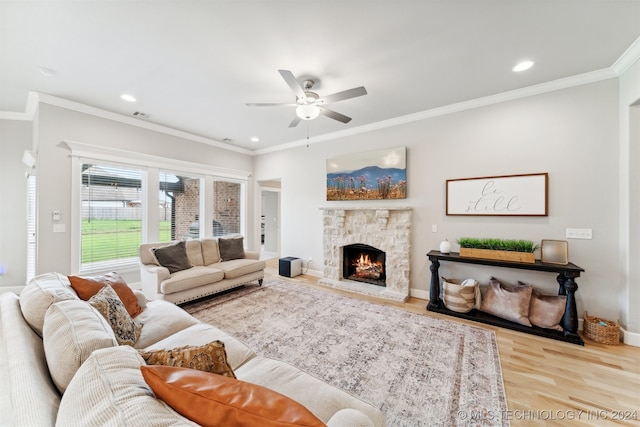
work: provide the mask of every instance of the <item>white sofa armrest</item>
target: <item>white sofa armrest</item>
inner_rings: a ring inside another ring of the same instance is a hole
[[[245,251],[245,259],[250,259],[259,260],[260,258],[260,252],[254,251]]]
[[[169,269],[161,266],[145,264],[140,264],[140,268],[141,288],[144,295],[148,300],[153,300],[157,298],[157,294],[161,292],[161,283],[170,277]]]

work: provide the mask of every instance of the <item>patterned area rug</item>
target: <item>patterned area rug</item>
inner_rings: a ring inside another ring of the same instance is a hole
[[[290,363],[380,408],[385,414],[388,427],[449,426],[508,426],[506,401],[498,352],[494,332],[339,295],[269,277],[262,287],[250,285],[205,300],[181,305],[184,309],[200,320],[216,326],[244,341],[258,353]]]

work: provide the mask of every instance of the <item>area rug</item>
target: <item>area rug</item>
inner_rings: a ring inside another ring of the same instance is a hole
[[[508,426],[506,400],[495,335],[492,331],[339,295],[302,285],[269,278],[262,287],[246,286],[219,296],[183,305],[184,309],[200,320],[213,325],[244,341],[259,354],[288,362],[380,408],[385,413],[388,427],[455,426]]]

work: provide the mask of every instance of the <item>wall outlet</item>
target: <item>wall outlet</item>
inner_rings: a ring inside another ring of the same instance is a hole
[[[569,239],[592,239],[592,229],[577,229],[567,228],[566,231],[566,238]]]

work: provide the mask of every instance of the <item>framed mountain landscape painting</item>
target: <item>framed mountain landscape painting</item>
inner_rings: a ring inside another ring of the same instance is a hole
[[[327,176],[326,193],[328,201],[343,200],[364,200],[403,199],[407,198],[406,157],[406,147],[397,147],[388,149],[368,151],[327,159]]]

